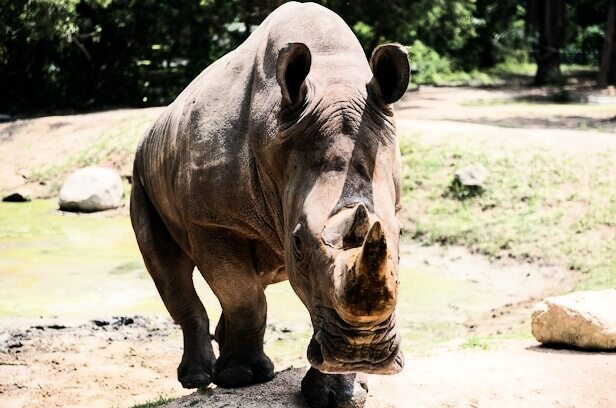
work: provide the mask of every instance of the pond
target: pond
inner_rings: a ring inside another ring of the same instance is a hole
[[[110,217],[104,213],[84,215],[59,212],[55,200],[36,200],[29,203],[0,203],[0,317],[15,317],[53,316],[87,318],[133,314],[166,314],[164,307],[144,266],[127,215]],[[467,317],[467,311],[485,304],[492,295],[487,291],[480,293],[467,279],[439,272],[439,267],[417,261],[406,249],[401,260],[401,285],[397,315],[407,347],[414,347],[448,340],[466,334],[464,323]],[[293,292],[288,282],[270,286],[267,290],[270,329],[295,332],[301,338],[308,338],[310,331],[308,314]],[[218,302],[197,272],[194,281],[214,325],[220,313]],[[460,310],[456,305],[464,305],[468,310]],[[275,335],[271,339],[275,343],[277,339]],[[302,340],[301,350],[306,346]]]

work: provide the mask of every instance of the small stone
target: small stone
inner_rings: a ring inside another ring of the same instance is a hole
[[[3,197],[1,201],[6,202],[18,203],[27,202],[31,201],[31,195],[29,192],[23,191],[17,191],[19,192],[14,192],[10,194]]]
[[[105,320],[92,320],[92,322],[95,326],[99,327],[108,326],[110,324],[109,321]]]
[[[490,173],[488,171],[484,166],[480,164],[475,164],[477,165],[472,165],[461,168],[456,171],[454,176],[456,181],[461,185],[467,187],[482,187]]]
[[[566,295],[546,298],[535,306],[532,313],[532,333],[540,343],[572,346],[584,349],[616,350],[616,288],[599,291],[584,291],[574,292]]]

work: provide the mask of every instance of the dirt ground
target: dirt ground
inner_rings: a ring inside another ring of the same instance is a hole
[[[205,406],[214,408],[233,407],[306,407],[299,392],[299,384],[306,370],[303,366],[280,367],[275,379],[267,384],[233,390],[214,388],[189,394],[177,386],[174,376],[175,367],[181,348],[181,342],[172,324],[166,319],[129,318],[92,321],[64,327],[56,319],[22,323],[11,326],[13,335],[8,344],[5,337],[1,357],[0,398],[3,407],[97,407],[128,406],[164,395],[184,396],[163,405],[169,407]],[[446,344],[427,355],[407,356],[406,368],[401,374],[391,377],[369,376],[370,393],[366,407],[377,408],[400,407],[493,407],[497,406],[550,407],[608,407],[615,406],[616,354],[545,349],[529,340],[509,340],[487,350],[476,349],[462,350],[455,344]]]
[[[404,372],[392,377],[370,376],[367,408],[414,407],[588,407],[611,407],[616,405],[616,396],[613,391],[616,383],[616,355],[596,353],[590,354],[572,351],[543,349],[530,342],[512,341],[496,350],[483,351],[471,350],[437,351],[429,356],[409,357]],[[291,368],[279,373],[271,383],[237,390],[219,390],[209,393],[197,393],[174,401],[164,406],[176,408],[198,405],[215,408],[230,407],[306,407],[297,388],[305,372],[305,368]]]
[[[400,375],[389,377],[371,376],[368,407],[548,406],[561,407],[601,407],[616,403],[613,387],[616,383],[616,355],[544,349],[532,340],[513,337],[468,347],[463,344],[468,336],[519,333],[519,327],[528,327],[529,310],[537,299],[565,290],[573,284],[572,276],[564,269],[506,262],[492,263],[459,247],[423,247],[405,244],[402,256],[405,268],[431,263],[442,276],[452,275],[470,283],[469,294],[482,298],[481,302],[451,300],[451,305],[434,318],[442,321],[461,322],[466,326],[465,334],[450,341],[407,353],[406,368]],[[0,320],[0,399],[4,407],[106,407],[111,406],[128,407],[165,396],[180,397],[164,406],[177,407],[201,405],[211,407],[271,407],[304,406],[298,393],[300,381],[306,370],[306,362],[301,354],[288,355],[275,360],[278,376],[268,384],[237,390],[210,388],[205,393],[183,390],[175,378],[175,369],[182,351],[180,330],[166,317],[129,316],[90,320],[59,318],[8,318]],[[274,338],[293,342],[292,333],[270,321],[266,336],[266,351]]]
[[[529,308],[541,297],[566,291],[577,279],[567,270],[516,263],[494,263],[459,248],[418,248],[411,245],[403,257],[412,263],[437,265],[441,274],[454,274],[469,282],[475,291],[491,294],[481,303],[452,303],[444,318],[464,324],[466,336],[505,334],[498,341],[466,347],[462,337],[407,355],[406,369],[400,375],[389,377],[371,376],[368,407],[492,407],[496,406],[599,407],[616,406],[616,354],[544,349],[531,339],[515,337],[521,327],[528,327]],[[211,389],[195,393],[182,389],[175,378],[175,370],[181,354],[181,333],[167,318],[138,316],[113,318],[92,316],[94,320],[59,318],[0,318],[0,407],[131,406],[165,396],[180,397],[164,406],[253,407],[305,406],[298,393],[300,381],[306,369],[304,356],[296,355],[277,361],[278,376],[270,383],[238,390]],[[400,133],[422,132],[428,142],[459,137],[479,143],[511,144],[543,149],[561,149],[580,153],[616,150],[615,122],[616,110],[594,105],[581,110],[578,105],[540,105],[500,103],[511,98],[523,101],[536,92],[527,90],[489,90],[426,87],[417,92],[408,94],[398,107],[397,125]],[[84,115],[50,117],[0,124],[0,191],[28,187],[37,197],[49,194],[48,186],[34,184],[29,180],[30,170],[41,163],[52,162],[91,143],[112,124],[132,116],[145,114],[155,117],[161,108],[145,110],[123,110]],[[276,329],[275,321],[267,332],[283,338],[290,334]]]

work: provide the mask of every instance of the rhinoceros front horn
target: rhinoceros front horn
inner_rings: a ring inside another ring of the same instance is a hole
[[[346,262],[346,270],[339,276],[335,283],[335,291],[336,309],[341,317],[350,324],[378,323],[386,319],[393,313],[396,301],[397,279],[391,264],[391,257],[388,250],[386,238],[381,224],[377,221],[370,228],[366,235],[362,246],[351,254]]]

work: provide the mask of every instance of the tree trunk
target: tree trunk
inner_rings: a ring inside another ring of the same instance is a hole
[[[616,84],[616,26],[616,3],[611,2],[608,12],[607,22],[605,32],[604,46],[598,81],[598,85],[603,88],[610,84]]]
[[[536,58],[537,68],[534,80],[535,85],[544,85],[552,83],[556,83],[560,81],[562,77],[560,66],[560,50],[554,48],[540,45],[540,51]]]
[[[557,82],[561,81],[560,60],[560,50],[564,39],[566,16],[566,5],[564,0],[529,0],[528,9],[528,24],[538,31],[539,37],[538,51],[536,55],[537,71],[535,77],[535,85],[541,85]]]

